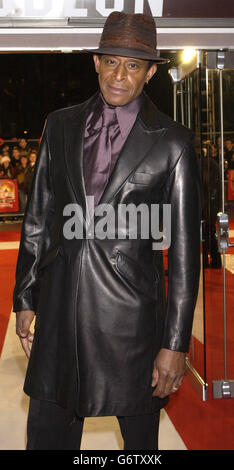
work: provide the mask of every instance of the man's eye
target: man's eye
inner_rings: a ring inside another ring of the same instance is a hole
[[[110,65],[114,65],[115,63],[115,61],[111,59],[106,59],[106,64]]]
[[[129,66],[131,69],[137,69],[137,64],[134,63],[130,63]]]

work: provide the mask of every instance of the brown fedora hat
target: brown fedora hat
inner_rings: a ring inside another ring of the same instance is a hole
[[[107,19],[105,24],[103,30],[98,49],[90,49],[84,51],[91,53],[112,55],[135,58],[154,61],[157,63],[169,63],[168,59],[161,57],[159,52],[157,49],[157,37],[155,21],[152,15],[151,16],[144,14],[128,14],[116,11],[111,13]]]

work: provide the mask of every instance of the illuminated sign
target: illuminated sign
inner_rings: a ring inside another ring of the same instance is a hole
[[[127,13],[143,13],[146,7],[150,7],[154,17],[177,18],[230,18],[234,17],[234,4],[233,0],[225,0],[225,2],[218,0],[121,0],[0,0],[0,18],[37,18],[58,19],[70,17],[83,18],[99,18],[106,17],[113,11],[124,11]]]
[[[218,49],[223,48],[234,49],[234,0],[227,0],[223,1],[217,0],[0,0],[0,51],[48,50],[69,52],[71,51],[97,47],[105,20],[112,11],[123,11],[130,14],[151,12],[156,19],[158,36],[158,48],[163,49],[175,50],[187,47],[198,49]]]
[[[122,11],[136,13],[143,13],[145,5],[148,3],[151,9],[153,16],[157,17],[162,16],[164,0],[1,0],[0,17],[21,18],[43,17],[44,18],[85,17],[106,17],[113,11]]]

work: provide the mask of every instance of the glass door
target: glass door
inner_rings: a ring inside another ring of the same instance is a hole
[[[203,190],[203,209],[201,229],[201,268],[200,285],[197,304],[195,312],[191,344],[187,360],[188,372],[191,381],[203,400],[207,400],[209,396],[216,398],[223,398],[234,397],[234,362],[233,355],[234,337],[232,321],[232,316],[234,297],[234,249],[231,245],[234,237],[234,53],[222,51],[218,52],[197,52],[197,61],[191,64],[191,70],[187,73],[188,65],[170,71],[174,85],[174,118],[186,126],[192,129],[195,135],[195,147],[200,166]]]
[[[207,82],[212,82],[212,89],[207,88],[207,95],[212,93],[214,105],[213,114],[214,126],[211,133],[207,133],[206,154],[213,166],[207,165],[209,195],[208,216],[207,221],[209,225],[206,238],[206,287],[207,337],[209,334],[209,353],[207,357],[207,368],[212,386],[212,392],[213,398],[234,398],[234,361],[233,357],[234,335],[233,320],[234,284],[234,162],[234,52],[219,51],[206,53],[205,59]],[[203,173],[206,168],[203,164]]]
[[[201,54],[197,53],[190,63],[190,67],[182,62],[178,68],[169,70],[173,81],[174,93],[174,119],[193,130],[195,137],[195,147],[199,164],[201,167],[202,153],[202,139],[201,135],[202,129],[201,102],[201,89],[202,77]],[[197,392],[204,401],[208,399],[208,387],[206,373],[206,347],[205,324],[204,278],[203,261],[203,243],[201,238],[201,271],[198,298],[195,311],[190,349],[187,359],[187,374]]]

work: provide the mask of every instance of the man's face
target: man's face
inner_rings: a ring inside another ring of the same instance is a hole
[[[131,102],[142,92],[145,82],[151,79],[158,67],[155,64],[148,70],[148,61],[134,58],[129,58],[117,56],[105,55],[97,56],[99,55],[94,55],[94,61],[97,74],[98,72],[100,89],[106,102],[111,105],[118,106],[123,106]]]
[[[23,156],[20,158],[20,161],[22,165],[22,166],[26,166],[27,165],[27,161],[28,161],[27,157]]]
[[[20,151],[19,150],[15,148],[15,150],[14,148],[12,154],[15,159],[19,159],[20,157]]]
[[[19,144],[22,149],[25,149],[27,146],[27,141],[24,139],[20,139],[20,140]]]
[[[226,140],[225,145],[226,143],[226,147],[228,151],[231,151],[233,147],[232,141],[230,140]]]
[[[31,153],[29,157],[30,162],[33,163],[37,160],[36,159],[37,155],[35,153]]]

